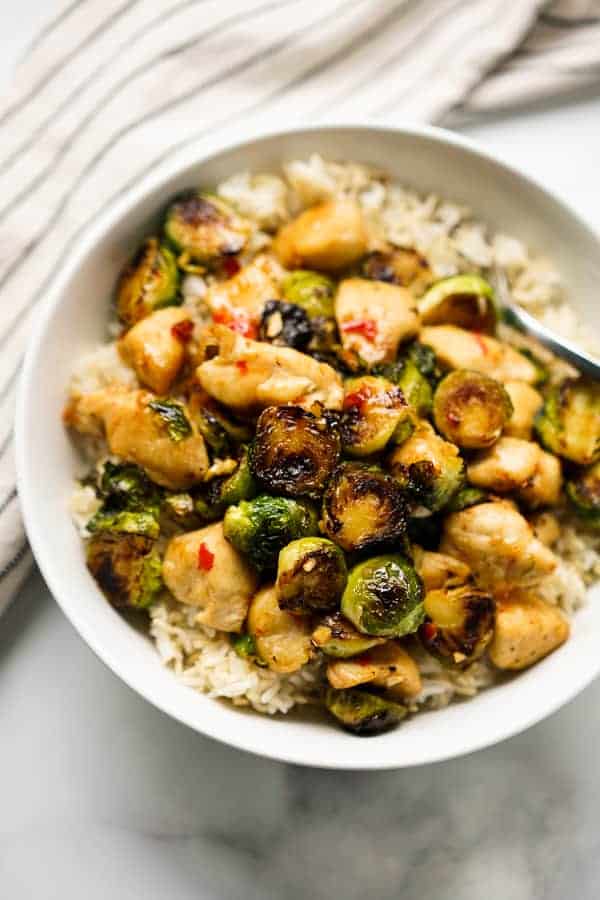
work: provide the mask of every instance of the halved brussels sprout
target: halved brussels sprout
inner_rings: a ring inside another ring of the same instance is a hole
[[[211,194],[188,190],[174,199],[167,210],[164,226],[165,237],[176,252],[187,255],[190,259],[200,263],[211,263],[222,257],[237,254],[244,248],[251,230],[248,222],[239,217],[231,206],[221,198]]]
[[[435,512],[445,507],[464,482],[464,463],[455,445],[438,436],[427,422],[422,422],[408,439],[393,451],[388,460],[388,465],[392,474],[410,499],[413,506]]]
[[[102,532],[125,533],[143,535],[153,538],[157,538],[160,530],[156,510],[109,510],[102,508],[87,523],[86,528],[89,533]]]
[[[498,439],[504,427],[512,415],[513,409],[509,396],[501,383],[481,373],[465,369],[457,369],[444,377],[437,387],[434,397],[433,412],[436,427],[446,438],[461,447],[469,449],[489,447]]]
[[[284,280],[282,286],[283,295],[285,300],[302,308],[310,319],[319,318],[334,318],[334,308],[333,299],[335,291],[335,282],[326,276],[309,270],[297,270],[290,273]]]
[[[392,363],[376,367],[373,371],[373,375],[382,376],[400,388],[406,401],[419,418],[427,416],[431,409],[433,395],[431,386],[428,380],[419,370],[414,360],[409,358],[405,358]]]
[[[426,259],[414,249],[394,247],[385,252],[376,251],[368,255],[362,265],[362,274],[367,278],[408,287],[415,296],[421,296],[433,280],[433,274]]]
[[[225,412],[219,404],[201,390],[193,389],[188,402],[188,409],[206,443],[215,456],[223,458],[234,453],[239,444],[247,443],[252,437],[253,431],[248,425],[233,419],[229,411]]]
[[[259,329],[259,339],[280,346],[288,346],[300,350],[304,350],[311,339],[313,335],[310,319],[305,311],[298,305],[277,300],[268,300],[264,306]]]
[[[259,487],[250,470],[247,448],[244,448],[236,469],[231,474],[213,478],[204,489],[194,500],[194,510],[206,521],[210,521],[220,518],[228,506],[252,499],[259,492]]]
[[[345,729],[358,736],[367,736],[381,733],[394,727],[407,715],[408,711],[406,707],[398,703],[364,690],[357,689],[339,690],[327,688],[324,700],[327,709]]]
[[[406,505],[401,489],[396,481],[377,467],[358,463],[344,463],[335,470],[324,497],[322,529],[332,540],[348,552],[366,549],[386,542],[400,539],[406,531]]]
[[[430,383],[435,382],[440,379],[441,371],[438,366],[436,355],[432,347],[415,340],[407,347],[403,353],[402,358],[405,362],[412,362],[418,370]]]
[[[576,478],[567,482],[566,491],[568,497],[577,514],[595,529],[600,529],[600,460],[586,469],[582,470]]]
[[[447,512],[458,512],[465,509],[480,503],[487,502],[489,498],[488,493],[478,488],[470,486],[465,486],[458,491],[450,500],[447,505]]]
[[[419,635],[426,649],[434,655],[461,667],[470,664],[481,656],[492,639],[495,619],[495,604],[492,596],[468,583],[452,588],[430,590],[425,596],[424,605],[428,620],[419,628]]]
[[[291,542],[280,551],[278,562],[277,579],[278,600],[280,608],[296,614],[333,611],[337,608],[347,580],[347,569],[343,552],[333,543],[325,538],[315,537],[307,537]]]
[[[98,491],[103,499],[102,506],[86,524],[87,531],[91,533],[100,532],[116,532],[144,535],[153,538],[159,537],[159,516],[162,492],[137,465],[129,463],[114,463],[108,460],[103,467],[99,482]]]
[[[259,482],[274,492],[288,496],[305,496],[315,499],[320,497],[339,458],[341,442],[338,430],[330,427],[325,419],[317,417],[297,406],[272,406],[265,409],[259,417],[255,437],[250,454],[250,464],[252,472]]]
[[[161,507],[161,524],[167,523],[180,529],[186,530],[193,530],[199,527],[202,523],[201,517],[197,514],[193,497],[190,493],[184,492],[177,493],[167,493],[164,497]]]
[[[312,634],[312,641],[315,646],[328,656],[339,658],[348,658],[362,653],[380,644],[385,643],[387,639],[371,636],[367,636],[358,631],[340,612],[325,617],[314,630]]]
[[[450,324],[471,330],[493,332],[498,321],[493,289],[485,279],[476,274],[463,274],[442,279],[433,285],[420,300],[418,306],[422,321],[425,325]]]
[[[318,528],[317,515],[313,508],[307,504],[296,500],[262,494],[249,501],[242,501],[238,504],[229,506],[224,516],[224,535],[237,550],[245,555],[258,571],[275,569],[280,550],[293,540],[317,534]]]
[[[147,239],[121,273],[116,287],[116,303],[119,319],[129,327],[158,309],[179,303],[181,299],[178,295],[179,275],[175,257],[169,248],[160,244],[157,238],[153,237]]]
[[[402,391],[385,378],[370,376],[349,379],[345,384],[344,413],[342,424],[342,438],[344,449],[349,455],[358,457],[367,456],[383,450],[401,424],[410,417]]]
[[[595,383],[581,378],[564,380],[561,384],[550,389],[546,397],[544,406],[536,418],[535,427],[542,444],[549,451],[581,465],[590,465],[598,459],[600,454],[600,383]]]
[[[86,553],[86,560],[88,568],[110,603],[117,608],[129,607],[138,609],[148,607],[156,598],[163,586],[161,574],[162,564],[153,540],[146,536],[135,534],[118,534],[102,532],[93,535],[87,544]]]
[[[360,632],[380,637],[399,637],[415,632],[424,619],[423,592],[422,582],[414,567],[404,556],[394,554],[375,557],[358,564],[350,571],[346,588],[342,597],[341,612]]]

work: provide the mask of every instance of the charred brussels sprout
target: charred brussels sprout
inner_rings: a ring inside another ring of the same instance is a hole
[[[232,474],[212,479],[204,490],[195,498],[194,505],[195,510],[204,520],[209,521],[220,518],[227,507],[255,497],[258,492],[258,486],[250,470],[248,458],[248,450],[244,448],[237,467]]]
[[[577,514],[595,529],[600,529],[600,460],[590,467],[581,471],[576,479],[567,482],[566,491],[568,497]]]
[[[299,305],[275,300],[268,300],[264,306],[260,323],[259,336],[261,340],[280,346],[288,346],[300,350],[305,349],[313,335],[311,324],[308,315]]]
[[[348,552],[362,550],[401,538],[406,530],[406,504],[400,487],[394,479],[376,467],[358,463],[344,463],[335,470],[324,497],[322,528],[332,540]]]
[[[195,530],[201,523],[201,519],[195,510],[194,499],[190,493],[183,492],[179,493],[167,493],[162,501],[161,510],[161,523],[167,523],[178,528],[185,530]]]
[[[460,666],[468,665],[480,657],[492,639],[495,619],[495,604],[492,596],[470,584],[466,584],[453,588],[428,591],[424,601],[425,611],[429,620],[422,625],[419,631],[419,635],[426,649],[434,655]]]
[[[283,548],[279,555],[277,574],[278,599],[280,608],[296,614],[333,611],[337,608],[347,580],[347,571],[344,555],[340,548],[327,539],[318,537],[307,537],[292,542]]]
[[[325,705],[327,709],[344,728],[354,734],[361,736],[367,736],[379,734],[396,726],[407,714],[407,708],[400,704],[364,690],[357,689],[337,690],[328,687],[325,694]]]
[[[411,436],[389,456],[388,465],[392,474],[409,498],[412,506],[423,515],[423,507],[430,512],[436,512],[444,508],[464,483],[464,463],[455,445],[439,437],[428,423],[424,422],[419,425]]]
[[[543,407],[536,417],[535,426],[539,438],[546,449],[575,463],[582,465],[589,465],[598,459],[600,452],[600,384],[581,379],[568,379],[558,386],[551,388],[547,396]]]
[[[125,463],[114,463],[107,461],[104,465],[99,483],[98,492],[103,499],[102,506],[85,526],[90,533],[109,532],[145,535],[152,538],[159,537],[159,516],[162,492],[146,475],[140,468],[133,464]]]
[[[402,391],[383,377],[365,376],[351,379],[345,383],[345,396],[343,405],[342,438],[345,452],[352,456],[363,457],[383,450],[403,421],[409,418],[408,410]]]
[[[262,412],[258,420],[255,438],[250,453],[250,465],[253,474],[262,485],[276,493],[288,496],[304,496],[316,499],[321,495],[339,457],[340,451],[340,438],[338,430],[329,426],[325,419],[317,417],[297,406],[269,407]]]
[[[421,372],[413,359],[407,358],[396,362],[379,366],[374,369],[374,374],[384,377],[401,389],[406,401],[418,416],[422,417],[427,416],[431,410],[432,398],[432,389],[428,380]]]
[[[440,370],[437,363],[437,359],[434,350],[429,346],[418,341],[414,341],[408,347],[403,354],[403,359],[407,362],[412,362],[423,376],[431,382],[436,382],[440,376]]]
[[[403,286],[409,288],[415,296],[420,296],[432,281],[433,276],[426,259],[414,249],[402,248],[393,248],[386,252],[377,251],[368,255],[362,264],[362,274],[367,278]]]
[[[167,211],[164,227],[165,237],[171,246],[180,254],[187,254],[188,258],[200,263],[212,263],[224,256],[234,255],[240,252],[244,247],[250,232],[249,225],[223,200],[215,195],[194,191],[187,191],[174,199]]]
[[[419,301],[419,311],[424,325],[450,324],[471,330],[493,332],[496,326],[497,316],[493,289],[487,281],[477,274],[464,274],[446,278],[434,284]]]
[[[152,539],[147,536],[128,534],[99,533],[92,536],[87,546],[87,566],[102,591],[112,605],[118,608],[146,608],[154,601],[162,588],[161,561]]]
[[[334,312],[333,298],[335,291],[335,284],[333,280],[321,274],[307,270],[297,270],[290,273],[285,279],[282,286],[283,295],[286,301],[301,308],[310,319],[319,318],[334,318]]]
[[[160,244],[156,238],[148,238],[122,272],[119,278],[116,291],[116,302],[119,319],[127,326],[131,326],[158,309],[171,305],[176,305],[180,300],[178,295],[179,275],[174,255],[168,247]]]
[[[281,497],[275,497],[263,494],[249,501],[243,501],[236,505],[229,506],[224,518],[224,535],[237,550],[245,555],[252,564],[260,571],[276,568],[278,555],[281,549],[293,540],[317,534],[318,528],[317,516],[312,507],[302,502]]]
[[[312,636],[312,641],[315,646],[328,656],[339,658],[348,658],[362,653],[378,645],[386,642],[386,638],[367,636],[358,631],[352,624],[339,613],[335,613],[324,618],[314,630]]]
[[[447,506],[447,512],[458,512],[480,503],[487,502],[489,498],[488,493],[478,488],[470,486],[465,486],[458,491],[450,500]]]
[[[469,449],[490,447],[500,436],[501,432],[513,413],[513,407],[507,392],[499,382],[481,373],[469,370],[458,369],[448,374],[439,384],[435,392],[433,411],[436,427],[444,436],[459,446]]]
[[[341,613],[353,623],[360,632],[380,637],[400,637],[415,632],[424,619],[423,588],[421,580],[411,563],[403,556],[396,554],[375,557],[358,564],[350,571],[347,585],[342,598]]]
[[[87,531],[91,533],[100,532],[128,533],[130,534],[145,535],[152,538],[158,537],[160,529],[156,512],[140,510],[108,510],[102,507],[86,525]]]

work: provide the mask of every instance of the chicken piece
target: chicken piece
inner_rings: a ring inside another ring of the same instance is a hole
[[[539,392],[529,384],[523,381],[510,380],[505,382],[504,386],[513,405],[513,413],[504,428],[504,434],[512,437],[530,440],[532,435],[534,419],[536,414],[543,404],[543,399]]]
[[[489,648],[489,656],[493,664],[500,669],[515,670],[523,669],[533,664],[553,651],[568,639],[570,631],[569,624],[557,607],[550,605],[537,596],[517,593],[498,600],[497,605],[495,633]]]
[[[467,466],[468,481],[475,486],[503,493],[521,488],[532,478],[538,467],[542,453],[538,444],[518,438],[501,436],[493,446],[478,453]]]
[[[258,587],[258,578],[255,572],[224,537],[222,522],[217,522],[199,530],[186,533],[172,538],[168,545],[163,562],[162,573],[165,584],[179,602],[200,608],[196,619],[198,623],[226,632],[239,632],[246,618],[250,602]]]
[[[359,260],[367,251],[368,237],[360,206],[354,201],[347,198],[322,202],[304,211],[295,219],[281,228],[273,242],[272,249],[284,267],[291,269],[302,267],[334,272],[348,267]]]
[[[174,490],[186,489],[202,481],[208,466],[208,457],[204,441],[190,417],[186,417],[190,435],[174,441],[162,416],[149,406],[157,398],[149,392],[141,390],[130,391],[118,385],[93,392],[72,397],[64,413],[65,423],[80,433],[106,437],[110,452],[143,468],[151,479],[161,486]]]
[[[206,359],[197,369],[198,380],[206,392],[223,404],[239,410],[260,409],[273,405],[292,403],[308,408],[317,401],[329,409],[341,409],[343,399],[343,389],[340,375],[331,367],[293,349],[245,339],[224,326],[215,325],[206,331],[201,345]]]
[[[340,282],[335,299],[335,312],[343,348],[347,351],[356,353],[370,366],[386,361],[392,361],[396,358],[398,346],[401,342],[416,335],[420,321],[414,296],[407,288],[383,282],[351,277]]]
[[[453,325],[441,325],[422,327],[419,337],[421,342],[432,347],[440,364],[446,368],[455,369],[470,369],[484,373],[502,382],[519,380],[531,384],[535,383],[538,375],[536,368],[530,360],[509,345],[487,335],[469,331]]]
[[[468,565],[460,560],[442,553],[428,551],[414,544],[413,549],[414,564],[418,574],[423,582],[426,593],[433,590],[448,588],[464,584],[471,576],[471,571]]]
[[[412,435],[391,453],[388,459],[388,468],[397,479],[404,484],[407,468],[415,465],[422,468],[426,467],[422,474],[423,491],[420,498],[424,507],[433,512],[442,509],[462,484],[464,477],[464,465],[457,446],[437,435],[431,425],[426,420],[421,420]]]
[[[532,509],[544,506],[554,506],[559,503],[562,485],[562,467],[560,459],[552,454],[540,449],[540,452],[536,468],[528,483],[519,490],[519,497]]]
[[[250,324],[257,325],[260,320],[264,305],[269,300],[281,298],[274,261],[264,254],[258,256],[248,265],[242,268],[238,273],[228,280],[214,283],[208,290],[206,297],[207,306],[216,317],[230,312],[241,311],[247,315]]]
[[[558,520],[554,514],[548,511],[544,511],[536,514],[529,520],[536,538],[549,547],[556,543],[560,535],[560,526]]]
[[[156,311],[135,324],[118,343],[118,349],[124,361],[133,368],[140,382],[159,395],[167,393],[182,367],[185,357],[185,344],[173,330],[173,327],[189,319],[189,312],[179,307],[169,307]]]
[[[439,548],[441,552],[462,560],[469,565],[478,584],[482,587],[494,591],[503,587],[534,586],[556,568],[557,560],[553,553],[535,537],[529,524],[509,501],[496,501],[479,504],[448,516],[444,523],[443,537]]]
[[[252,600],[247,620],[248,631],[254,638],[259,657],[273,671],[280,673],[291,673],[296,671],[308,662],[312,653],[312,645],[309,623],[302,617],[293,615],[280,609],[278,601],[277,586],[271,585],[261,588]]]
[[[327,667],[327,679],[334,689],[347,689],[360,684],[369,683],[384,688],[399,697],[413,697],[420,693],[422,686],[420,674],[417,664],[400,644],[391,641],[353,658],[332,660]]]

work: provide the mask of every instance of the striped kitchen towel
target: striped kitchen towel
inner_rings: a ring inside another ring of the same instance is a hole
[[[14,391],[32,317],[68,251],[94,217],[181,151],[196,145],[199,152],[225,130],[251,122],[254,129],[282,121],[317,122],[329,118],[368,118],[389,123],[411,120],[443,122],[571,90],[600,79],[600,0],[395,0],[113,0],[53,0],[53,16],[33,40],[19,63],[11,90],[0,103],[0,491],[0,611],[15,592],[30,562],[18,509],[12,454],[12,411]]]

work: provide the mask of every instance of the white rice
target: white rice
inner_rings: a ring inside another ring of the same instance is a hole
[[[270,243],[269,233],[304,208],[320,200],[343,194],[356,198],[362,207],[370,230],[372,247],[386,241],[405,247],[414,247],[426,257],[437,278],[465,271],[484,271],[493,265],[503,270],[514,298],[551,328],[600,356],[600,342],[585,330],[568,304],[558,274],[548,260],[533,255],[519,239],[503,234],[490,234],[485,225],[473,220],[470,210],[432,195],[422,196],[402,186],[389,183],[385,176],[362,165],[330,163],[317,155],[285,164],[282,175],[237,173],[218,186],[217,191],[257,224],[249,248],[253,254]],[[150,632],[161,658],[186,685],[209,696],[227,698],[237,705],[249,705],[258,711],[271,714],[287,712],[295,705],[314,701],[322,675],[322,663],[312,662],[292,675],[279,675],[238,657],[227,637],[195,622],[196,610],[166,596],[150,609]],[[586,586],[600,577],[600,535],[590,533],[564,515],[561,519],[561,533],[554,549],[561,561],[555,573],[545,581],[539,592],[549,602],[559,605],[568,616],[585,602]],[[413,706],[443,707],[456,696],[469,697],[493,683],[496,677],[491,666],[483,659],[460,673],[444,667],[415,642],[413,649],[423,680],[423,689]],[[134,374],[120,359],[113,342],[82,358],[72,380],[71,391],[81,393],[117,382],[133,387],[138,386]],[[200,276],[190,275],[183,282],[184,304],[200,324],[205,318],[204,299],[208,282]],[[72,516],[85,537],[85,524],[99,506],[91,487],[78,487],[71,501]]]

